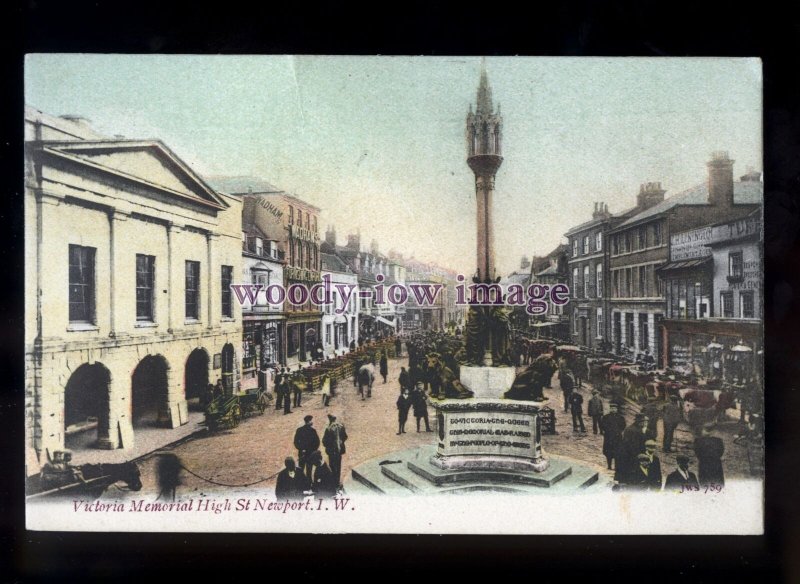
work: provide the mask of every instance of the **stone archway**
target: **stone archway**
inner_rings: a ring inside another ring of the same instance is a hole
[[[203,408],[203,396],[209,381],[209,354],[202,348],[197,348],[190,353],[186,361],[184,379],[184,387],[185,397],[190,411],[201,411]]]
[[[64,446],[75,451],[96,446],[99,440],[108,439],[109,411],[109,397],[111,378],[109,370],[102,363],[82,364],[71,375],[64,389]]]
[[[168,384],[169,366],[165,358],[159,354],[154,356],[147,356],[139,362],[132,375],[131,388],[131,419],[134,429],[139,428],[161,426],[168,421]]]

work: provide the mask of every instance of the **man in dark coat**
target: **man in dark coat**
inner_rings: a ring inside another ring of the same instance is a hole
[[[405,426],[408,416],[409,410],[412,404],[411,398],[409,394],[408,389],[404,389],[396,401],[396,405],[398,412],[398,423],[399,423],[397,435],[405,433]]]
[[[647,490],[655,490],[660,489],[660,477],[658,487],[654,489],[653,473],[650,464],[648,455],[644,453],[640,453],[637,457],[628,475],[628,479],[624,484],[626,489]]]
[[[292,377],[292,383],[291,383],[294,401],[294,408],[302,407],[302,392],[306,385],[306,380],[302,365],[300,365],[295,373]]]
[[[379,370],[381,375],[383,378],[384,385],[387,381],[388,369],[388,357],[385,348],[381,353],[379,364]]]
[[[291,457],[285,458],[285,468],[278,474],[275,491],[276,500],[302,500],[304,496],[304,491],[310,490],[310,480],[300,471],[295,466],[295,460]]]
[[[400,392],[404,388],[411,388],[411,383],[410,376],[405,367],[401,367],[401,371],[399,376]]]
[[[698,461],[699,484],[704,485],[724,485],[724,473],[722,463],[722,456],[724,452],[724,445],[722,439],[711,435],[711,430],[712,426],[707,424],[701,429],[701,436],[696,437],[694,443],[694,451]]]
[[[572,415],[573,431],[585,433],[586,430],[582,416],[583,413],[582,406],[584,399],[582,395],[579,392],[575,391],[569,397],[570,410]]]
[[[565,413],[569,411],[570,401],[569,401],[574,389],[574,379],[569,371],[562,367],[559,370],[559,380],[564,399],[564,411]]]
[[[396,337],[395,340],[395,356],[399,358],[402,354],[402,341],[400,337]]]
[[[346,448],[345,443],[348,437],[345,427],[341,422],[337,422],[336,415],[328,414],[329,424],[324,433],[322,441],[326,451],[335,483],[334,488],[341,486],[341,465],[342,455],[346,453]]]
[[[660,409],[659,404],[653,401],[644,405],[642,409],[642,413],[647,416],[648,420],[647,430],[646,432],[648,440],[656,440],[658,435],[657,421],[660,416]]]
[[[623,432],[620,447],[618,451],[616,476],[616,480],[620,483],[626,484],[631,482],[634,478],[637,468],[638,455],[645,453],[647,417],[642,414],[637,414],[634,423],[626,428]]]
[[[651,490],[661,490],[662,484],[662,474],[660,460],[656,453],[657,444],[655,440],[647,440],[645,443],[645,453],[648,458],[648,475],[647,488]]]
[[[283,407],[283,403],[285,391],[285,368],[281,367],[281,368],[275,377],[275,384],[276,402],[275,409],[279,410]]]
[[[588,413],[592,419],[593,430],[593,434],[603,434],[603,430],[601,422],[604,412],[604,406],[603,401],[598,390],[592,390],[592,397],[589,401],[588,406]]]
[[[312,470],[309,458],[311,454],[319,449],[320,441],[317,431],[313,427],[312,416],[308,415],[304,417],[304,425],[298,428],[295,433],[294,440],[294,445],[298,452],[298,464],[301,471],[310,479]]]
[[[617,460],[617,468],[619,465],[619,450],[621,445],[623,432],[626,426],[626,422],[624,416],[618,412],[618,407],[616,403],[609,404],[610,412],[604,416],[601,421],[601,427],[604,438],[603,445],[603,453],[607,459],[608,469],[612,470],[612,461]]]
[[[311,456],[311,460],[314,467],[313,478],[311,487],[315,497],[319,499],[330,498],[336,496],[337,486],[335,477],[330,467],[324,461],[320,451],[315,451]]]
[[[679,455],[676,457],[678,468],[667,476],[664,488],[665,491],[674,491],[681,492],[689,490],[699,490],[699,482],[697,476],[689,470],[689,457],[684,455]]]
[[[421,385],[419,385],[412,390],[411,398],[414,416],[416,419],[417,432],[420,432],[420,423],[424,418],[426,432],[431,432],[429,421],[426,397]]]
[[[671,452],[674,439],[674,432],[683,417],[681,408],[678,401],[678,397],[674,395],[670,397],[670,403],[666,404],[663,409],[662,417],[664,429],[663,446],[664,452]]]

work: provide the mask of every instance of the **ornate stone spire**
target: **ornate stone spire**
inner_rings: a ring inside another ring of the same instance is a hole
[[[479,86],[477,94],[477,112],[475,113],[489,115],[493,114],[492,93],[488,80],[488,76],[486,68],[485,58],[482,58],[481,73]]]

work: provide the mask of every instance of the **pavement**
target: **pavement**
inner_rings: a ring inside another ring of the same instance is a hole
[[[435,443],[436,423],[433,407],[428,409],[432,432],[416,432],[415,420],[410,412],[405,434],[397,435],[397,412],[395,403],[398,396],[400,367],[408,362],[404,358],[389,360],[388,382],[384,384],[380,376],[376,379],[371,398],[362,401],[350,379],[340,380],[336,395],[326,408],[319,393],[304,394],[302,405],[287,415],[271,407],[263,414],[244,419],[238,427],[212,434],[207,432],[197,433],[154,453],[146,454],[138,461],[142,472],[143,492],[126,495],[110,490],[105,497],[116,499],[158,493],[155,469],[158,452],[173,452],[189,472],[182,472],[182,484],[176,493],[179,498],[217,494],[233,495],[257,491],[274,492],[275,476],[284,466],[285,456],[298,457],[293,445],[294,433],[308,413],[314,417],[313,424],[321,437],[328,422],[327,413],[333,413],[345,426],[348,434],[347,451],[342,460],[342,483],[348,479],[352,468],[368,460],[392,452]],[[608,471],[602,451],[602,435],[592,433],[591,419],[584,413],[587,433],[573,433],[570,414],[564,413],[562,393],[555,375],[551,389],[544,389],[547,404],[556,411],[556,435],[543,435],[544,452],[576,459],[601,473],[601,477],[611,478],[614,471]],[[732,421],[719,425],[717,433],[725,442],[724,466],[726,477],[749,477],[749,469],[744,448],[733,444],[737,424]],[[665,454],[661,449],[662,425],[659,421],[658,453],[665,476],[676,467],[675,455],[686,452],[694,462],[691,433],[682,425],[676,433],[677,451]],[[638,407],[630,402],[622,410],[629,424],[638,411]],[[584,395],[584,410],[591,395],[591,385],[585,382],[579,390]],[[738,419],[738,412],[730,409],[731,420]],[[696,472],[696,461],[690,467]]]

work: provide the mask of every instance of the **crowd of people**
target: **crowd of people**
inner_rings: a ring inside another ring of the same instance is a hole
[[[563,412],[571,416],[573,434],[587,434],[584,411],[591,417],[593,435],[602,435],[602,452],[609,470],[614,470],[615,489],[679,490],[694,490],[709,486],[724,487],[724,473],[722,461],[725,446],[722,438],[713,435],[715,423],[698,424],[686,419],[679,395],[671,394],[667,400],[652,399],[642,406],[629,425],[622,412],[628,403],[620,393],[608,392],[609,404],[603,398],[600,385],[594,384],[587,404],[581,390],[589,374],[587,359],[572,347],[564,349],[553,343],[539,343],[538,350],[529,352],[527,345],[520,354],[521,362],[530,364],[518,378],[541,386],[550,387],[552,370],[542,364],[549,362],[556,364],[556,373],[563,399]],[[676,458],[677,467],[665,478],[662,474],[661,462],[658,453],[659,423],[661,419],[661,448],[664,453],[673,453],[676,447],[675,432],[680,424],[686,423],[695,435],[691,449],[679,453]],[[544,399],[539,386],[537,391],[520,392],[520,395],[533,395],[537,401]],[[697,475],[689,469],[693,461],[688,452],[693,452],[697,467]],[[525,374],[543,372],[541,376]]]

